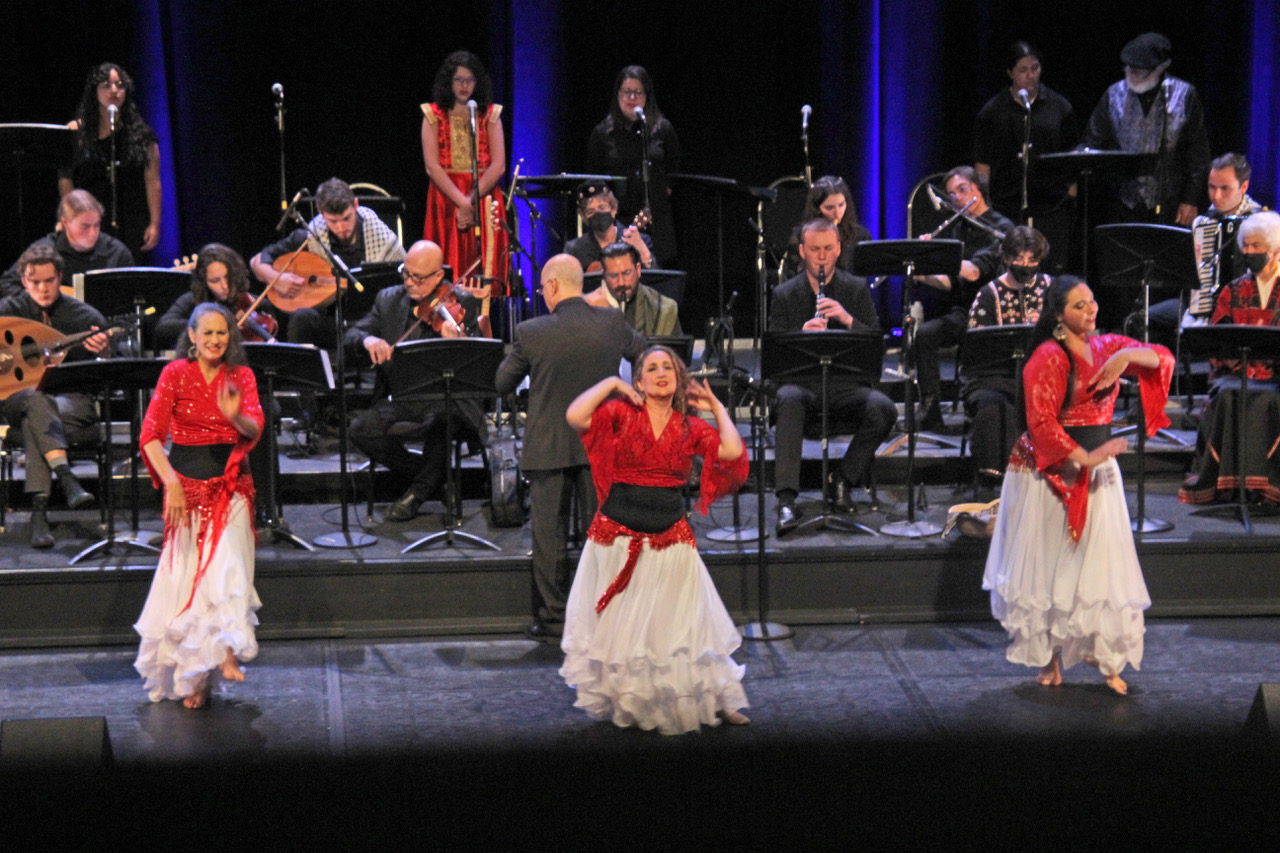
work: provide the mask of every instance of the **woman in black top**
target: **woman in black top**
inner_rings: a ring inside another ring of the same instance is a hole
[[[661,113],[650,74],[642,66],[632,65],[622,69],[617,77],[609,113],[592,131],[588,148],[589,167],[593,172],[627,177],[625,191],[619,193],[619,219],[629,225],[646,205],[642,166],[644,150],[642,127],[635,110],[642,109],[648,130],[649,187],[648,206],[652,216],[650,228],[654,252],[660,266],[668,266],[677,252],[667,175],[679,171],[680,146],[674,126]]]

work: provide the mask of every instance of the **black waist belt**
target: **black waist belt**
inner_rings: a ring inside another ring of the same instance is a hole
[[[640,486],[624,483],[614,483],[600,511],[603,515],[634,531],[645,533],[664,532],[684,516],[683,500],[679,487]]]
[[[1063,427],[1067,435],[1087,451],[1091,451],[1106,443],[1111,438],[1111,428],[1109,423],[1104,425],[1076,426]]]
[[[225,470],[227,462],[234,448],[234,444],[220,444],[192,446],[173,444],[169,453],[169,462],[176,472],[185,477],[196,480],[207,480],[222,476]]]

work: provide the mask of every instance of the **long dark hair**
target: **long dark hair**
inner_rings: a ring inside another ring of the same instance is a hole
[[[1022,59],[1029,56],[1035,58],[1043,67],[1044,62],[1043,57],[1038,49],[1025,40],[1017,40],[1010,45],[1005,54],[1005,70],[1011,72]]]
[[[1085,281],[1075,275],[1061,275],[1054,278],[1046,291],[1040,315],[1033,329],[1029,349],[1033,354],[1045,341],[1053,340],[1060,346],[1067,357],[1069,366],[1066,397],[1063,404],[1064,409],[1070,403],[1073,393],[1076,374],[1076,362],[1065,342],[1056,338],[1053,334],[1065,311],[1069,293]]]
[[[228,295],[224,304],[235,306],[239,296],[248,292],[249,286],[248,271],[245,263],[238,252],[220,243],[209,243],[199,250],[197,263],[192,272],[191,281],[191,290],[198,303],[218,301],[209,289],[207,283],[208,267],[214,263],[222,263],[227,269]]]
[[[201,318],[210,313],[220,313],[226,321],[228,328],[228,345],[223,357],[224,363],[230,368],[247,366],[247,359],[244,353],[240,331],[234,317],[227,308],[217,302],[205,302],[196,306],[188,322],[188,329],[194,333],[197,329]],[[196,360],[196,348],[194,343],[189,343],[186,358],[190,361]]]
[[[848,186],[842,178],[828,175],[817,179],[808,191],[802,222],[817,218],[825,218],[820,208],[828,197],[837,193],[844,196],[847,206],[845,214],[837,226],[839,238],[843,251],[851,251],[850,246],[857,242],[856,231],[858,224],[857,209]]]
[[[640,65],[629,65],[621,69],[615,80],[608,118],[610,125],[609,129],[629,127],[630,123],[618,104],[618,93],[627,79],[637,79],[646,93],[644,111],[647,124],[651,132],[662,119],[662,113],[658,103],[652,78],[648,71]]]
[[[448,55],[437,72],[433,85],[432,101],[442,110],[448,112],[456,105],[452,87],[452,78],[459,67],[465,67],[476,76],[476,84],[472,95],[477,104],[478,113],[483,114],[493,101],[491,80],[485,66],[475,54],[465,50],[457,50]]]
[[[89,72],[75,118],[78,124],[76,135],[76,148],[78,157],[89,160],[97,158],[95,146],[100,128],[99,105],[97,94],[98,85],[108,80],[112,70],[116,71],[124,87],[125,97],[119,116],[117,154],[124,165],[144,167],[148,160],[150,146],[158,140],[155,132],[144,120],[136,103],[135,88],[131,76],[116,63],[104,62]]]

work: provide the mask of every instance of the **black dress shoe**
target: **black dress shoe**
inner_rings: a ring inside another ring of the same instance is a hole
[[[777,506],[777,519],[776,532],[778,536],[783,536],[793,531],[799,526],[800,521],[793,504],[781,503]]]
[[[33,500],[33,509],[31,515],[29,541],[31,547],[38,549],[45,549],[52,548],[55,543],[48,521],[46,512],[48,497],[43,495],[34,495]]]
[[[408,521],[417,516],[420,507],[424,499],[419,497],[412,491],[408,491],[399,499],[389,506],[385,514],[385,519],[389,521],[398,522]]]
[[[927,432],[938,432],[945,428],[945,423],[942,416],[940,401],[936,398],[925,398],[921,404],[921,411],[917,427],[918,431]]]
[[[834,479],[834,508],[836,512],[847,514],[851,514],[855,512],[856,508],[851,496],[852,487],[850,483],[841,476],[837,475]]]
[[[525,627],[525,633],[529,638],[539,642],[548,643],[557,643],[562,638],[563,628],[560,624],[550,624],[540,621],[536,621]]]

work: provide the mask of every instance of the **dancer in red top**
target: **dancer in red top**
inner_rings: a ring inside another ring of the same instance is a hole
[[[189,354],[165,367],[143,423],[141,447],[154,484],[164,489],[165,543],[146,603],[135,627],[142,639],[135,667],[144,676],[151,701],[180,697],[187,708],[202,708],[209,698],[209,673],[217,669],[225,680],[244,681],[240,663],[256,657],[255,612],[261,603],[253,586],[255,544],[252,523],[254,488],[246,457],[265,425],[254,376],[245,361],[233,316],[222,305],[204,303],[196,307],[188,326]],[[168,455],[164,447],[167,438],[174,439]]]
[[[1058,276],[1048,290],[1032,343],[1037,345],[1023,373],[1028,428],[1013,449],[1003,483],[1000,506],[982,586],[991,592],[992,612],[1012,638],[1005,656],[1012,662],[1041,668],[1036,681],[1049,687],[1061,684],[1061,670],[1082,661],[1099,668],[1111,690],[1124,695],[1128,687],[1119,675],[1127,664],[1139,669],[1143,654],[1144,610],[1151,605],[1136,553],[1120,471],[1114,457],[1127,447],[1124,438],[1110,438],[1110,428],[1121,375],[1137,375],[1149,434],[1169,424],[1164,408],[1175,360],[1166,348],[1115,335],[1093,335],[1098,308],[1088,285],[1073,276]]]
[[[601,507],[588,533],[568,602],[562,647],[566,657],[559,674],[578,691],[576,704],[597,719],[611,719],[615,724],[675,735],[724,721],[737,726],[750,722],[739,710],[748,704],[740,683],[744,669],[729,656],[742,642],[697,551],[694,536],[685,517],[681,489],[689,477],[693,455],[703,457],[699,511],[705,514],[710,501],[739,487],[748,474],[748,459],[739,433],[721,402],[703,385],[690,384],[684,362],[665,346],[648,348],[636,362],[634,389],[616,376],[597,383],[574,400],[565,416],[585,443]],[[695,407],[714,412],[716,428],[686,411]]]

